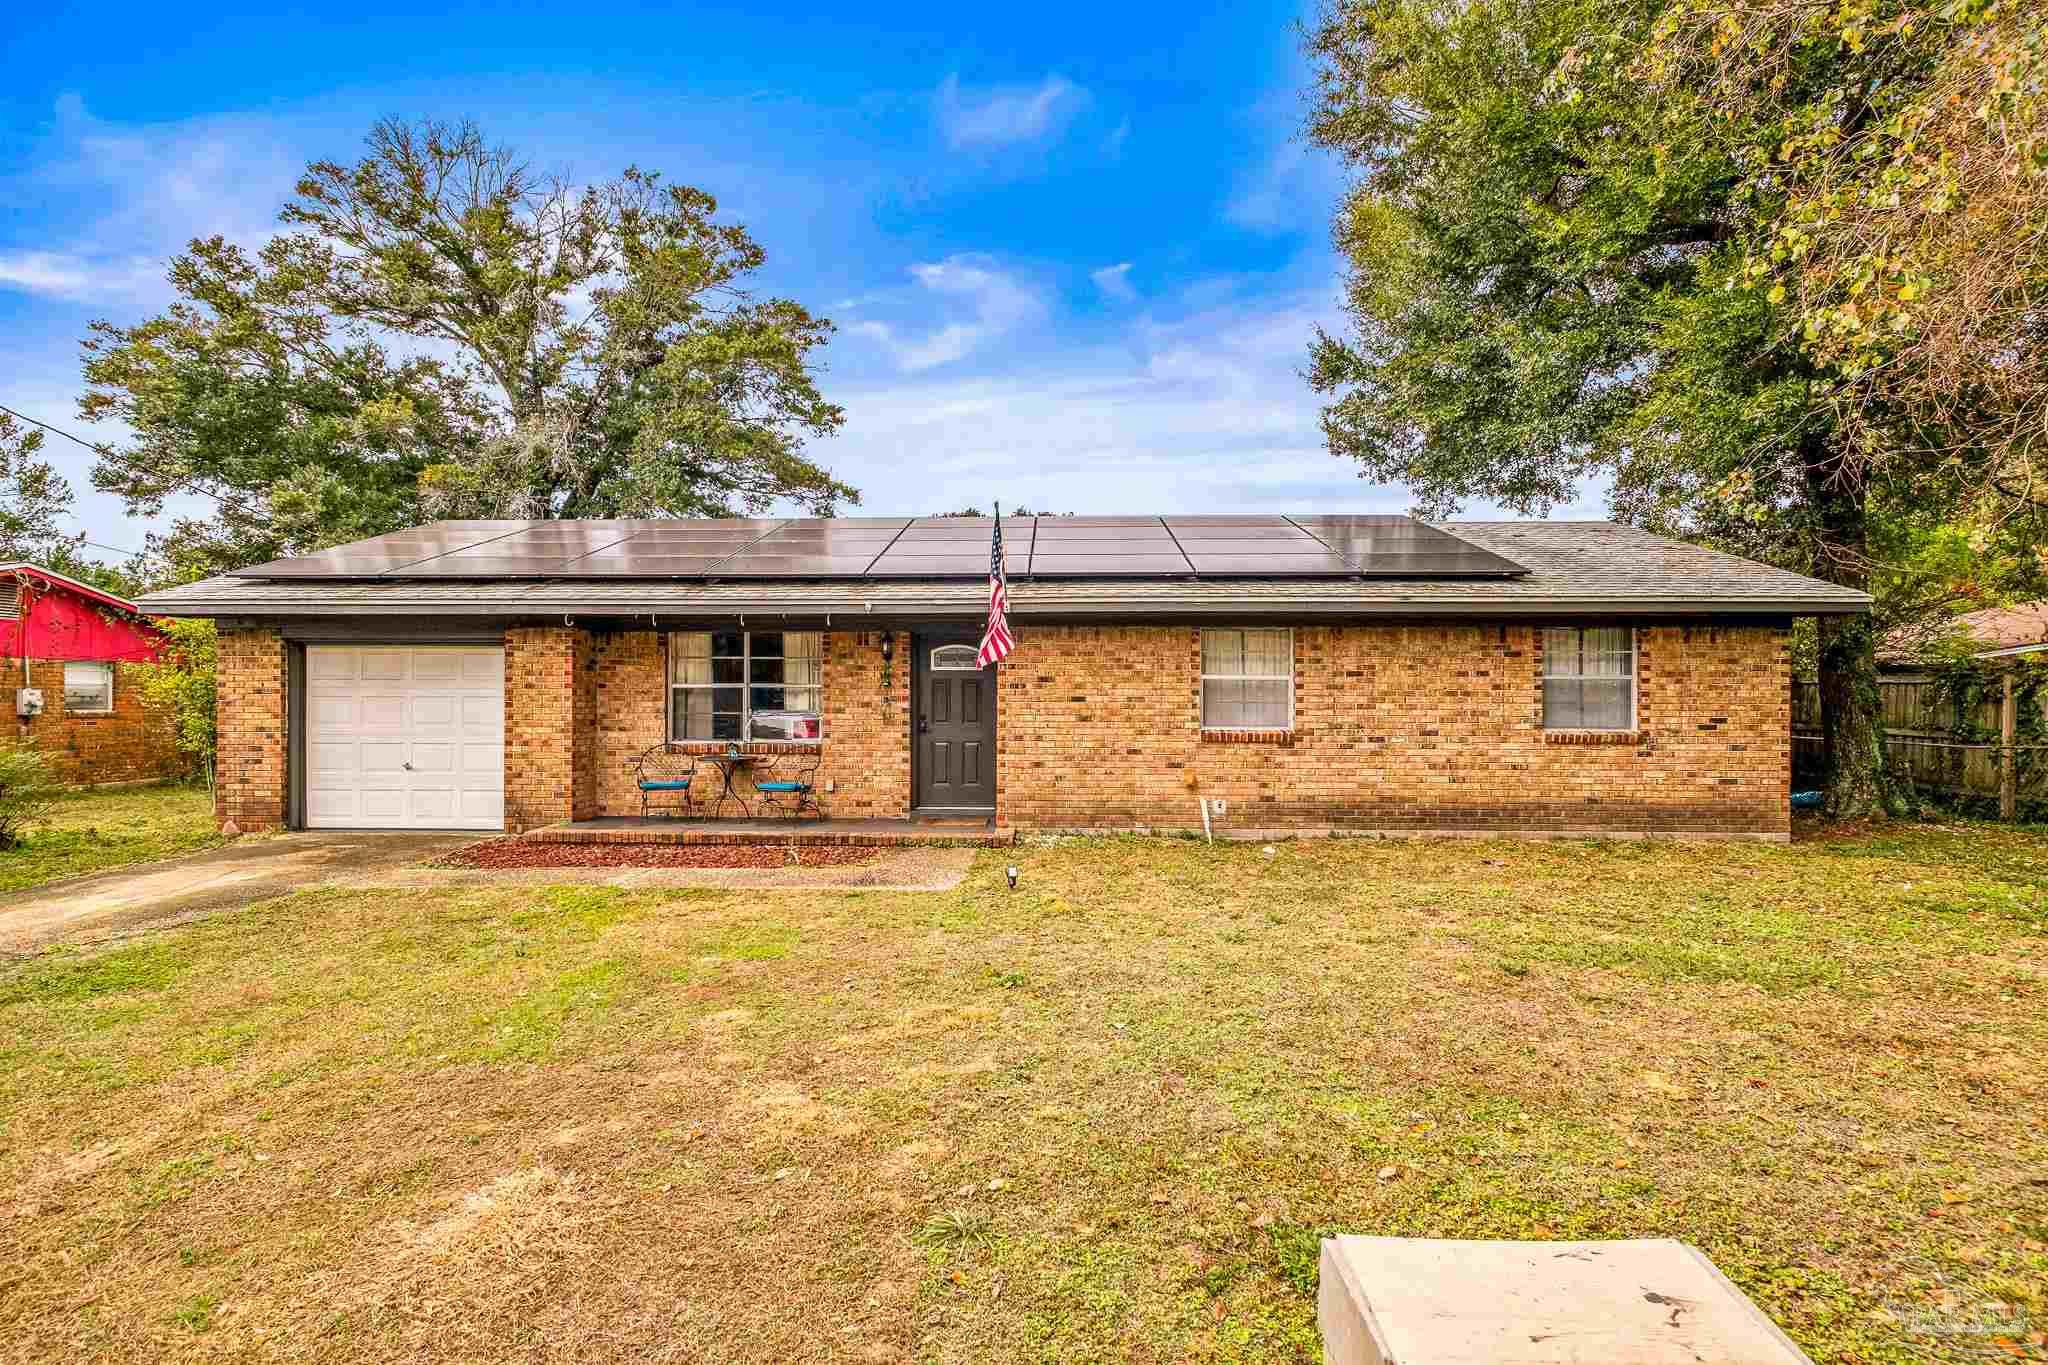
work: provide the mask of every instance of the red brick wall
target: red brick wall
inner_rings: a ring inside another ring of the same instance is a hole
[[[590,631],[567,627],[508,629],[505,638],[505,828],[515,831],[596,815],[598,782],[596,713],[598,692]]]
[[[831,812],[853,818],[900,818],[908,813],[911,799],[910,766],[911,649],[909,632],[875,632],[831,632],[826,639],[824,682],[826,772],[836,780],[837,791],[827,798]],[[885,637],[893,640],[893,659],[885,665],[880,648]]]
[[[1296,720],[1291,732],[1247,737],[1204,734],[1199,725],[1199,630],[1181,626],[1028,626],[998,680],[998,819],[1019,829],[1199,828],[1198,796],[1227,800],[1223,832],[1296,829],[1727,833],[1783,837],[1789,830],[1789,648],[1785,631],[1763,626],[1653,626],[1638,631],[1639,730],[1624,737],[1547,734],[1541,727],[1541,628],[1527,624],[1306,626],[1294,631]],[[639,810],[635,759],[666,736],[665,640],[653,631],[604,633],[549,626],[506,634],[506,804],[508,829]],[[821,787],[827,812],[838,817],[901,817],[910,805],[910,636],[895,634],[893,663],[881,660],[882,633],[835,631],[826,633]],[[279,822],[283,809],[283,645],[273,631],[222,634],[222,814],[243,828]],[[814,746],[757,745],[758,753],[805,753]]]
[[[42,752],[59,782],[76,785],[146,781],[182,777],[193,769],[190,760],[175,747],[175,722],[169,713],[144,705],[138,683],[138,664],[114,663],[114,710],[109,714],[71,712],[63,702],[63,661],[33,660],[30,685],[42,690],[46,708],[39,716],[17,723],[17,738]],[[20,679],[18,659],[6,665],[11,684],[0,689],[9,702]]]
[[[284,823],[286,806],[286,651],[280,633],[272,629],[222,630],[218,638],[218,727],[216,777],[216,813],[224,828],[245,831],[279,827]]]
[[[600,815],[640,814],[636,761],[642,752],[666,738],[664,637],[653,630],[600,634],[594,638],[592,652],[596,706],[596,805]]]
[[[1638,632],[1639,728],[1631,738],[1547,735],[1541,726],[1540,627],[1498,624],[1296,628],[1296,720],[1291,734],[1228,741],[1199,729],[1199,631],[1172,627],[1035,627],[1022,637],[999,682],[1000,819],[1019,828],[1200,828],[1199,795],[1227,800],[1220,828],[1740,833],[1782,836],[1789,832],[1789,648],[1785,631],[1763,627],[1650,627]]]

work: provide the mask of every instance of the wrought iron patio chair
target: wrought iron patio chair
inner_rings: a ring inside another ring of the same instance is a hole
[[[807,812],[823,820],[824,813],[817,797],[817,773],[822,761],[821,753],[780,755],[765,761],[755,771],[753,785],[762,805],[786,818],[799,818]]]
[[[697,764],[697,757],[675,743],[664,743],[644,751],[637,760],[637,785],[640,795],[643,818],[654,814],[656,801],[674,801],[673,815],[688,815],[692,807],[692,790]]]

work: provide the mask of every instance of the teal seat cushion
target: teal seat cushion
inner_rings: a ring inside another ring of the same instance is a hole
[[[687,790],[691,784],[691,779],[681,779],[679,780],[643,780],[638,783],[640,790],[657,791],[670,791]]]
[[[756,784],[756,790],[760,791],[781,793],[800,792],[808,790],[808,784],[792,781],[769,781]]]

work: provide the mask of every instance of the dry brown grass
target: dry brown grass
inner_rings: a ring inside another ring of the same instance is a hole
[[[952,894],[628,892],[596,887],[306,893],[93,955],[48,957],[0,975],[0,1359],[19,1360],[1312,1360],[1314,1237],[1325,1229],[1459,1236],[1677,1236],[1699,1244],[1819,1359],[1917,1359],[1984,1350],[1988,1322],[2024,1353],[2048,1322],[2044,973],[2048,839],[1964,826],[1779,848],[1507,843],[1301,843],[1263,850],[1146,839],[1080,841],[986,857]]]

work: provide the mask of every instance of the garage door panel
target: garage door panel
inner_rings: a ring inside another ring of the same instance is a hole
[[[503,826],[503,651],[493,647],[308,646],[307,657],[305,820],[312,827],[497,829]]]
[[[410,651],[382,649],[363,649],[360,655],[359,676],[366,681],[401,681],[408,677],[407,658]]]
[[[403,827],[411,823],[408,817],[408,794],[405,788],[367,788],[359,791],[358,823],[367,827],[386,826]]]
[[[427,652],[422,650],[413,656],[411,677],[414,682],[422,684],[451,683],[459,679],[461,671],[460,659],[454,651]]]
[[[354,727],[362,732],[402,733],[406,727],[406,696],[401,693],[379,692],[359,696],[356,703],[357,711]]]
[[[488,827],[501,827],[503,823],[503,802],[502,793],[484,791],[472,788],[459,791],[459,812],[462,823]]]
[[[307,749],[309,772],[320,774],[326,779],[321,785],[329,785],[332,779],[338,777],[352,777],[358,772],[357,755],[357,742],[352,740],[329,740],[309,739]]]
[[[330,821],[336,823],[354,823],[358,808],[357,792],[352,788],[309,789],[306,796],[308,823]]]
[[[450,787],[426,788],[416,787],[410,791],[410,814],[413,822],[422,825],[449,825],[457,823],[455,791]]]
[[[455,745],[447,743],[423,743],[416,740],[410,747],[410,761],[416,784],[434,774],[451,774],[456,771]]]
[[[413,734],[450,734],[455,730],[460,709],[456,698],[443,695],[416,695],[411,698],[411,721]]]
[[[379,780],[402,780],[409,747],[403,739],[361,740],[356,743],[358,772],[364,777]]]
[[[465,775],[501,774],[503,769],[503,746],[497,743],[471,740],[463,743],[458,748],[457,771]]]
[[[309,727],[315,734],[330,730],[352,731],[357,728],[359,711],[358,699],[353,696],[315,694],[309,698],[307,709]]]
[[[308,650],[307,675],[310,680],[330,680],[353,679],[358,677],[358,656],[354,650]]]

